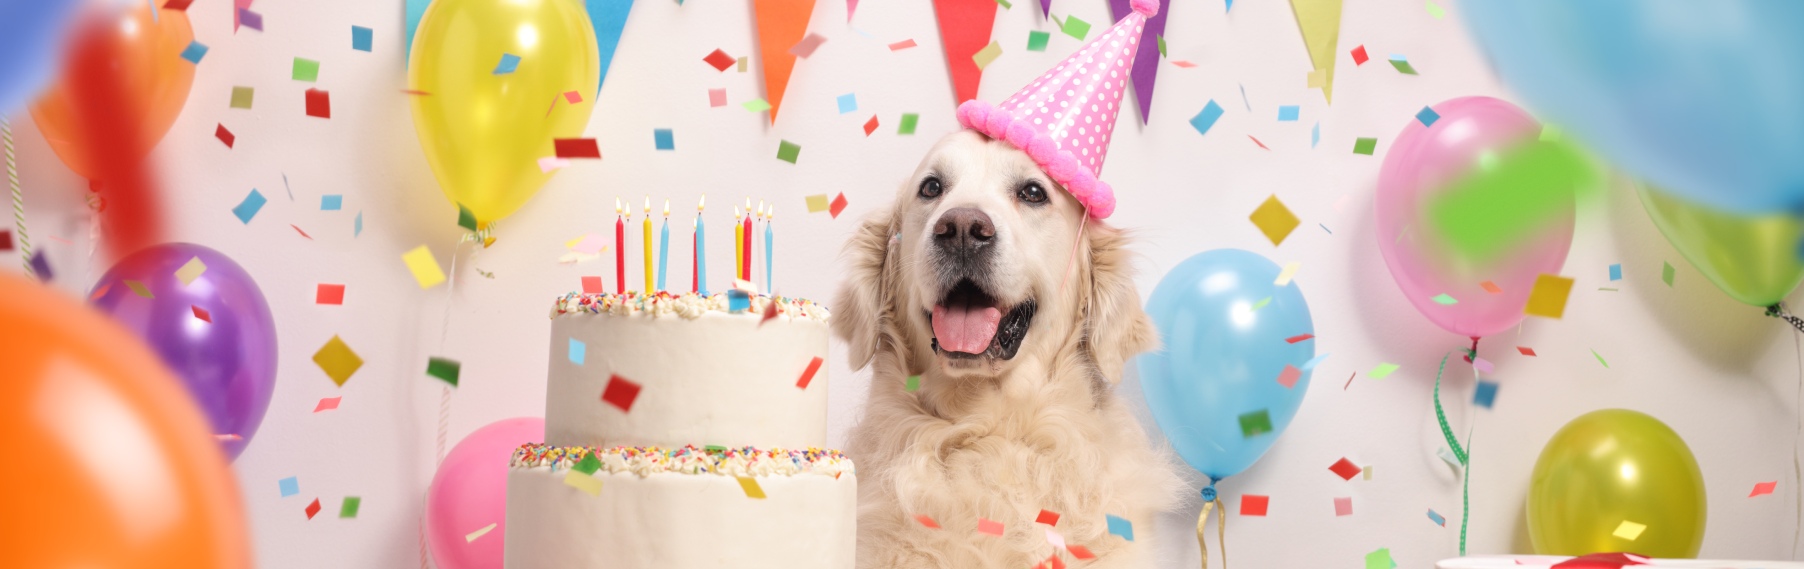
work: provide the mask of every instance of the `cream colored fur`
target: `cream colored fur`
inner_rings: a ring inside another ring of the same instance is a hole
[[[1127,359],[1157,345],[1156,333],[1139,305],[1122,232],[1096,221],[1082,225],[1084,212],[1019,150],[965,130],[942,139],[899,193],[894,204],[865,220],[845,249],[851,270],[834,306],[833,331],[851,345],[851,365],[874,367],[868,404],[848,448],[859,469],[858,567],[867,568],[1029,568],[1055,553],[1036,517],[1042,508],[1062,515],[1053,531],[1100,556],[1094,561],[1078,562],[1066,551],[1057,552],[1069,565],[1100,568],[1151,567],[1154,514],[1178,503],[1181,483],[1112,390]],[[934,301],[926,250],[937,214],[955,206],[979,207],[996,222],[999,281],[1019,289],[990,292],[1011,302],[1036,297],[1041,307],[1015,359],[954,368],[932,351],[927,313]],[[1025,179],[1039,180],[1052,196],[1049,206],[1034,208],[1013,201],[1013,187]],[[916,198],[917,185],[929,171],[950,178],[946,197],[931,203]],[[1133,521],[1136,541],[1108,534],[1106,514]],[[1002,537],[976,533],[979,517],[1002,522],[1006,529]],[[919,391],[904,390],[909,375],[921,375]],[[915,516],[931,516],[943,529],[928,529]]]

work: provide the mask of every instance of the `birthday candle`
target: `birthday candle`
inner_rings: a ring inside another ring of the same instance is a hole
[[[616,241],[615,245],[616,259],[617,292],[625,293],[624,257],[624,224],[622,216],[622,209],[620,199],[616,197]]]
[[[729,230],[733,233],[735,241],[735,257],[733,262],[736,279],[743,278],[741,260],[744,255],[744,235],[739,228],[741,221],[739,208],[735,205],[733,227]]]
[[[647,296],[654,294],[654,288],[652,230],[653,225],[650,216],[650,207],[649,196],[646,196],[644,208],[645,218],[643,222],[643,239],[644,291]]]
[[[666,289],[666,275],[669,244],[669,230],[668,226],[669,204],[668,198],[664,206],[664,217],[661,225],[658,255],[656,291],[662,291]]]
[[[703,297],[709,296],[706,287],[706,270],[707,264],[705,260],[706,245],[705,232],[705,225],[702,221],[702,214],[705,203],[705,193],[698,204],[694,238],[695,248],[695,264],[694,277],[696,291]]]
[[[751,263],[753,251],[752,216],[751,201],[749,196],[746,201],[746,214],[741,229],[744,236],[744,251],[741,260],[741,279],[750,281],[752,277],[751,272]]]
[[[774,204],[770,209],[766,210],[765,221],[766,275],[766,282],[765,293],[774,295],[772,271],[773,263],[773,232],[772,228],[774,217]]]

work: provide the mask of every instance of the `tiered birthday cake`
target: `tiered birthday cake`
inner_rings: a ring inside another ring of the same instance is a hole
[[[630,295],[572,294],[559,299],[553,311],[546,413],[546,444],[525,444],[513,455],[508,481],[505,566],[509,568],[852,568],[855,533],[856,480],[851,460],[825,447],[827,310],[804,300],[764,296]]]

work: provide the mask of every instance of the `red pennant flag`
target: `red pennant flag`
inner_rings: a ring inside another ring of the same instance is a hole
[[[991,43],[991,34],[998,5],[994,0],[933,0],[944,49],[955,93],[955,105],[976,98],[982,72],[973,58],[977,52]]]
[[[789,50],[804,38],[815,0],[754,0],[753,5],[758,37],[759,49],[765,80],[766,99],[771,106],[770,117],[773,125],[797,57]]]

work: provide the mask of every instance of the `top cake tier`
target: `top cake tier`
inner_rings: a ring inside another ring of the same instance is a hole
[[[826,446],[827,384],[827,309],[805,300],[754,295],[736,302],[723,293],[704,298],[692,293],[644,297],[620,294],[571,294],[557,299],[553,312],[546,408],[546,443],[567,446],[748,446],[801,448]]]

